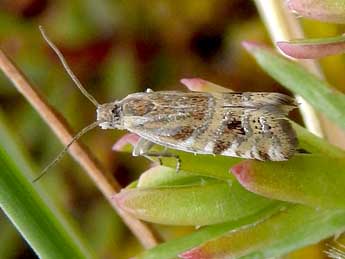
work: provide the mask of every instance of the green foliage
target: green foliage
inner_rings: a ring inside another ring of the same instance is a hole
[[[134,1],[79,1],[50,2],[44,11],[33,18],[24,13],[25,6],[8,4],[16,1],[6,1],[4,11],[0,11],[0,37],[1,45],[28,77],[38,85],[51,104],[66,116],[74,128],[81,128],[94,118],[94,109],[74,88],[38,33],[38,21],[44,25],[48,33],[65,54],[73,69],[84,84],[101,101],[112,101],[132,92],[141,91],[148,87],[158,90],[179,90],[178,80],[185,75],[201,74],[206,78],[217,78],[217,82],[227,82],[237,91],[277,91],[277,84],[266,77],[240,48],[239,41],[244,38],[264,39],[262,23],[245,8],[238,10],[235,5],[226,1],[153,1],[149,5]],[[145,172],[115,198],[120,206],[132,214],[149,222],[179,226],[188,225],[201,227],[191,233],[176,239],[176,232],[186,229],[175,227],[171,236],[164,231],[165,243],[139,254],[137,258],[173,258],[185,252],[184,256],[203,255],[215,258],[223,256],[238,258],[264,258],[281,255],[306,245],[311,244],[344,230],[344,152],[310,133],[302,127],[293,123],[298,136],[300,148],[308,152],[283,163],[264,163],[220,156],[190,154],[176,151],[182,161],[182,172],[175,174],[176,159],[162,159],[165,167],[157,166]],[[93,253],[100,257],[129,258],[140,250],[110,206],[100,199],[100,195],[91,183],[69,159],[60,162],[54,170],[65,173],[49,174],[42,182],[55,197],[50,197],[40,183],[32,185],[31,167],[20,148],[33,151],[33,158],[46,164],[61,148],[40,120],[1,74],[0,79],[1,104],[16,129],[14,133],[24,137],[20,143],[14,144],[15,138],[7,127],[8,123],[0,117],[0,206],[36,253],[43,258],[91,258]],[[318,110],[344,128],[345,124],[345,97],[326,82],[317,78],[295,63],[284,58],[272,50],[251,44],[249,50],[261,67],[276,80],[295,94],[301,95]],[[98,131],[85,137],[93,152],[124,183],[137,178],[144,169],[140,159],[118,154],[109,154],[116,133],[112,135]],[[309,1],[311,7],[294,10],[304,14],[315,14],[313,7],[322,12],[310,17],[331,21],[344,21],[344,1],[333,0],[321,1]],[[343,51],[344,36],[309,40],[296,40],[289,43],[314,49],[314,55]],[[18,236],[1,218],[0,257],[11,258],[10,250],[22,250]],[[55,205],[56,200],[67,207],[82,228],[84,235],[80,235]],[[227,42],[216,49],[208,49],[212,45],[197,45],[210,38],[227,38]],[[339,62],[329,70],[338,72],[337,77],[342,82],[343,62]],[[217,35],[209,35],[209,28],[204,24],[209,24]],[[240,6],[248,7],[252,1],[241,1]],[[85,245],[83,238],[92,243],[92,249]],[[307,1],[288,1],[298,4]],[[212,91],[211,83],[207,89],[198,89]]]
[[[243,186],[251,191],[272,199],[305,204],[315,208],[287,205],[286,210],[272,215],[272,205],[283,206],[283,203],[275,202],[267,200],[266,206],[271,209],[266,211],[267,217],[261,216],[262,222],[257,220],[243,228],[239,228],[221,237],[212,236],[211,241],[199,240],[199,246],[184,253],[185,246],[177,246],[173,240],[161,246],[166,248],[166,253],[160,254],[161,258],[170,258],[169,249],[173,249],[187,258],[197,258],[201,256],[205,258],[226,258],[226,256],[253,258],[265,258],[269,256],[278,256],[295,249],[316,242],[336,233],[345,227],[343,219],[344,215],[344,205],[342,201],[345,171],[342,162],[344,158],[344,152],[330,145],[295,125],[301,148],[305,149],[310,154],[297,154],[291,160],[284,162],[271,162],[265,163],[253,161],[243,162],[233,167],[236,175]],[[189,161],[182,164],[182,168],[189,174],[218,179],[217,181],[223,181],[226,188],[222,189],[220,185],[213,189],[209,186],[215,186],[213,180],[208,186],[208,180],[204,180],[204,184],[196,183],[198,191],[192,190],[196,185],[177,185],[161,187],[159,183],[161,179],[157,181],[158,185],[147,188],[138,185],[135,189],[124,191],[118,195],[120,206],[137,216],[149,221],[167,224],[185,224],[194,220],[196,226],[201,218],[203,225],[215,224],[213,215],[218,215],[224,212],[224,207],[215,205],[220,194],[227,196],[228,208],[236,208],[237,204],[243,202],[242,198],[246,196],[241,189],[241,195],[236,195],[235,187],[228,194],[231,177],[228,173],[230,167],[238,163],[238,159],[225,157],[199,156],[178,152],[181,157],[182,161]],[[279,56],[266,48],[247,44],[247,48],[254,55],[260,64],[277,80],[315,104],[328,104],[322,108],[325,113],[337,120],[343,116],[343,100],[345,96],[339,92],[331,91],[326,83],[318,79],[298,65]],[[162,252],[159,247],[146,252],[142,258],[149,258],[155,256],[157,251]],[[265,201],[259,196],[250,196],[249,204],[259,204]],[[187,197],[193,197],[188,200],[183,199],[184,191],[189,188],[193,191]],[[254,217],[262,211],[263,207],[258,207],[250,213]],[[200,206],[200,201],[193,196],[203,197],[205,207]],[[192,210],[201,208],[200,218],[194,214]],[[169,159],[163,163],[174,167],[173,162]],[[214,197],[213,202],[207,202],[209,196]],[[165,208],[163,213],[158,211],[161,207]],[[206,212],[212,210],[212,217]],[[189,208],[190,215],[184,211]],[[168,213],[170,219],[164,219]],[[180,220],[171,222],[171,218]],[[321,208],[327,208],[332,210],[321,210]],[[179,219],[178,214],[184,216]],[[277,232],[270,232],[274,228]],[[227,221],[225,216],[222,221]],[[189,238],[194,238],[192,233]]]
[[[44,191],[38,186],[34,186],[30,180],[28,175],[33,175],[30,167],[16,145],[12,140],[13,138],[2,116],[0,118],[0,172],[0,206],[7,216],[17,228],[37,254],[42,258],[92,258],[89,250],[75,230],[49,200]]]

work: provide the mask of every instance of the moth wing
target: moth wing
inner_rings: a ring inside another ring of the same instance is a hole
[[[210,116],[208,107],[212,106],[209,93],[189,92],[186,93],[174,91],[158,91],[160,92],[147,93],[139,95],[132,95],[127,98],[126,103],[123,105],[125,128],[139,135],[156,143],[175,148],[181,150],[181,143],[191,137],[193,133],[205,123],[205,117]],[[187,150],[182,146],[182,150]]]
[[[123,105],[125,128],[155,143],[169,147],[190,152],[209,154],[218,154],[263,160],[285,160],[293,154],[297,145],[295,133],[286,117],[289,110],[295,107],[295,102],[293,98],[281,94],[271,93],[211,93],[190,92],[186,93],[178,92],[153,92],[132,96],[126,100],[127,104]]]
[[[286,117],[286,112],[279,106],[270,105],[259,108],[224,108],[223,114],[231,114],[228,119],[223,121],[220,136],[214,143],[214,149],[215,153],[220,153],[224,155],[235,156],[247,158],[253,158],[261,160],[271,160],[280,161],[288,159],[295,152],[297,145],[297,140],[296,135],[290,123]]]
[[[223,93],[219,98],[223,100],[224,107],[243,107],[260,108],[266,106],[277,106],[281,107],[284,112],[287,113],[291,110],[297,107],[297,103],[294,98],[291,97],[284,94],[279,93],[265,92],[246,92],[242,93]]]

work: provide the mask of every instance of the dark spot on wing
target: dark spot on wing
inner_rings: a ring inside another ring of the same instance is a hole
[[[245,135],[245,131],[242,125],[242,122],[240,121],[233,120],[235,121],[231,121],[227,122],[226,127],[227,130],[234,133],[234,134]]]
[[[173,138],[173,139],[183,141],[188,139],[193,134],[194,130],[194,129],[188,126],[182,126],[184,127],[179,127],[177,131],[169,136]]]
[[[231,144],[230,142],[219,139],[215,142],[213,150],[214,155],[215,154],[221,154],[221,153],[229,148]]]
[[[264,151],[259,149],[258,151],[259,157],[260,155],[261,160],[265,161],[270,160],[270,158],[269,154]]]
[[[197,109],[199,110],[192,111],[191,114],[192,118],[196,119],[194,120],[198,120],[200,121],[204,119],[206,112],[206,110],[204,109]]]
[[[142,116],[153,110],[155,106],[153,103],[147,100],[134,98],[129,100],[123,105],[124,107],[124,111],[126,115],[138,116]]]

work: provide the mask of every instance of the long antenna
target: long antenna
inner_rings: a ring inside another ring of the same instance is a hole
[[[64,148],[56,157],[53,161],[48,164],[41,172],[40,175],[33,180],[33,183],[37,181],[46,174],[49,169],[59,161],[68,150],[71,145],[76,141],[83,135],[89,131],[93,129],[99,125],[100,121],[96,121],[91,124],[87,126],[77,133],[73,138]]]
[[[66,61],[64,57],[60,51],[56,46],[48,37],[45,32],[43,28],[40,24],[39,29],[44,39],[53,50],[55,52],[66,71],[76,85],[80,90],[84,96],[88,98],[97,108],[99,105],[98,101],[89,93],[87,91],[82,85],[78,78],[76,76],[71,69]]]

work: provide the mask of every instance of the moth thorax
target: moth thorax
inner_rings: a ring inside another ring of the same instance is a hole
[[[121,106],[116,102],[112,102],[114,103],[108,103],[100,105],[97,108],[97,121],[100,122],[99,125],[102,129],[112,129],[116,128],[120,129],[122,128],[121,117]]]

